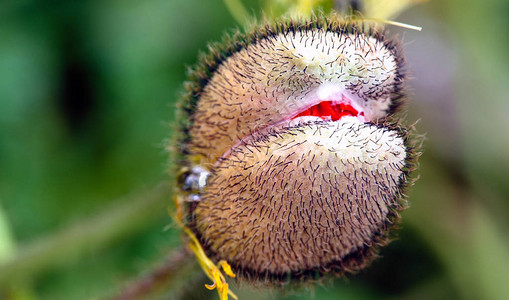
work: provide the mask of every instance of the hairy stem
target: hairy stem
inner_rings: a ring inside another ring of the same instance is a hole
[[[246,23],[249,19],[250,15],[246,8],[244,6],[241,0],[224,0],[224,3],[230,13],[239,24],[246,24]]]
[[[110,299],[115,300],[145,299],[149,296],[172,289],[177,291],[184,290],[184,285],[189,279],[200,275],[197,265],[194,261],[193,256],[186,248],[181,247],[172,251],[167,257],[165,261],[157,266],[146,275],[127,284],[124,289]]]
[[[97,249],[109,244],[119,237],[141,229],[157,212],[165,211],[172,193],[171,185],[161,182],[154,187],[115,202],[114,206],[104,210],[96,216],[74,224],[65,228],[61,231],[20,248],[19,252],[0,263],[0,290],[22,281],[31,279],[39,273],[54,266],[76,258],[93,249]]]

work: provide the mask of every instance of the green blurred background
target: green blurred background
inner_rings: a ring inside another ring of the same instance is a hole
[[[166,255],[181,244],[180,231],[171,224],[167,209],[171,202],[169,178],[165,139],[170,138],[175,105],[186,71],[209,41],[219,40],[224,32],[230,32],[237,24],[221,0],[135,0],[68,1],[2,0],[0,4],[0,299],[98,299],[116,294],[131,279],[161,263]],[[509,1],[446,0],[422,3],[404,12],[396,20],[424,27],[420,32],[389,26],[390,31],[403,39],[411,75],[408,124],[419,120],[418,131],[426,134],[418,181],[409,194],[411,208],[404,212],[399,238],[381,252],[381,258],[359,274],[327,282],[314,288],[282,293],[242,287],[233,288],[244,299],[509,299],[509,67]],[[203,289],[204,281],[183,271],[178,276],[180,280],[164,291],[162,299],[217,299],[217,294]],[[261,1],[244,1],[249,11],[260,16]]]

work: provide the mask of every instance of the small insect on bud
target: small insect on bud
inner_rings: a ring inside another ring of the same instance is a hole
[[[180,186],[182,190],[183,221],[188,232],[211,261],[224,263],[242,278],[260,279],[265,282],[280,283],[293,279],[313,278],[326,273],[340,274],[356,271],[366,266],[376,255],[378,247],[387,243],[389,231],[399,220],[398,212],[405,208],[404,190],[410,184],[409,173],[413,167],[415,155],[406,130],[394,115],[403,100],[404,66],[398,43],[372,28],[320,17],[308,21],[288,21],[256,29],[244,35],[238,35],[211,49],[193,71],[182,106],[187,118],[182,119],[182,167],[185,171]]]

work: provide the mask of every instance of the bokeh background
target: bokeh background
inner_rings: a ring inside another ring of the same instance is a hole
[[[67,1],[3,0],[0,4],[0,299],[100,299],[117,294],[129,281],[161,264],[168,253],[181,245],[180,232],[172,223],[166,208],[171,204],[171,188],[166,141],[171,135],[175,103],[185,77],[186,67],[192,65],[200,51],[238,25],[221,0]],[[426,135],[419,170],[420,179],[409,193],[411,208],[404,212],[399,238],[381,252],[382,257],[366,270],[345,279],[330,280],[313,288],[281,292],[239,287],[233,288],[244,299],[509,299],[509,77],[509,0],[444,0],[419,3],[401,14],[396,20],[424,27],[421,32],[390,26],[390,31],[403,39],[411,72],[408,123],[418,121],[417,130]],[[218,294],[203,289],[205,281],[194,272],[181,270],[155,299],[216,299]],[[244,1],[249,11],[259,16],[265,3],[261,1]]]

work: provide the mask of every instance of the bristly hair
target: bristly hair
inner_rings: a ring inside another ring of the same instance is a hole
[[[352,34],[357,37],[361,35],[374,38],[378,42],[394,57],[395,68],[394,83],[391,83],[390,98],[391,102],[387,110],[388,117],[369,123],[385,131],[395,131],[403,140],[406,153],[405,165],[401,170],[401,176],[398,183],[398,191],[394,199],[397,204],[390,206],[385,220],[381,227],[373,234],[372,239],[340,259],[329,263],[308,269],[284,273],[259,272],[246,266],[237,265],[233,261],[232,266],[242,278],[255,280],[263,284],[273,284],[280,285],[288,283],[318,280],[326,273],[332,273],[336,275],[342,275],[355,272],[369,265],[377,256],[379,248],[389,243],[393,236],[393,229],[398,226],[400,218],[399,213],[407,207],[406,197],[405,193],[407,188],[412,185],[415,179],[411,174],[417,167],[417,159],[420,154],[419,138],[415,135],[413,125],[410,129],[403,127],[393,115],[400,110],[404,102],[406,70],[404,58],[402,54],[400,42],[392,38],[387,38],[387,33],[361,21],[344,19],[335,15],[324,16],[318,15],[308,19],[284,19],[273,21],[267,21],[261,25],[256,25],[245,34],[237,30],[234,34],[224,36],[221,42],[211,44],[207,53],[201,54],[195,66],[189,70],[188,80],[185,84],[185,92],[179,104],[178,127],[176,145],[180,148],[173,152],[176,157],[175,165],[177,168],[190,163],[188,155],[190,154],[191,132],[200,100],[205,88],[223,63],[237,53],[249,46],[264,40],[274,38],[283,33],[289,34],[317,29],[340,34]],[[198,203],[191,203],[188,207],[187,224],[201,242],[203,237],[197,229],[192,215]],[[217,260],[222,259],[209,246],[202,244],[205,251],[210,257]]]
[[[317,29],[343,34],[363,34],[374,38],[385,46],[392,54],[396,61],[397,72],[392,94],[390,95],[391,101],[388,114],[398,112],[404,102],[406,70],[400,42],[394,38],[387,38],[387,31],[377,29],[361,20],[346,19],[336,14],[329,15],[315,15],[308,19],[299,19],[285,18],[273,21],[266,20],[263,24],[254,25],[252,29],[243,34],[238,30],[232,34],[225,34],[221,41],[209,44],[207,53],[200,53],[198,61],[193,67],[188,70],[188,80],[184,83],[185,91],[177,106],[178,113],[176,117],[179,135],[175,138],[178,145],[177,152],[184,155],[189,154],[188,147],[191,139],[190,130],[193,124],[193,116],[204,88],[222,63],[234,54],[245,48],[262,40],[274,37],[282,33],[287,33]],[[177,154],[176,160],[177,166],[186,163],[185,158]]]
[[[308,269],[278,274],[268,272],[262,273],[235,264],[230,262],[233,269],[236,270],[238,276],[254,285],[265,286],[269,285],[276,286],[287,286],[294,287],[310,283],[320,282],[330,277],[324,276],[332,274],[336,276],[343,276],[354,273],[370,265],[378,256],[379,250],[397,237],[395,232],[399,229],[400,219],[400,212],[408,208],[406,190],[415,183],[418,177],[414,175],[418,165],[418,159],[421,154],[422,140],[422,136],[418,135],[415,130],[415,124],[408,127],[403,126],[396,118],[389,117],[371,124],[384,131],[391,132],[396,132],[403,140],[406,151],[405,165],[402,169],[402,175],[399,180],[398,185],[398,192],[395,199],[397,204],[389,208],[386,220],[378,232],[375,232],[370,242],[339,260],[332,261],[327,264]],[[202,241],[202,235],[196,228],[195,220],[191,216],[187,221],[198,239]],[[202,244],[206,253],[212,258],[219,260],[217,253],[209,248],[206,244]],[[191,213],[195,208],[195,204],[189,210]]]

